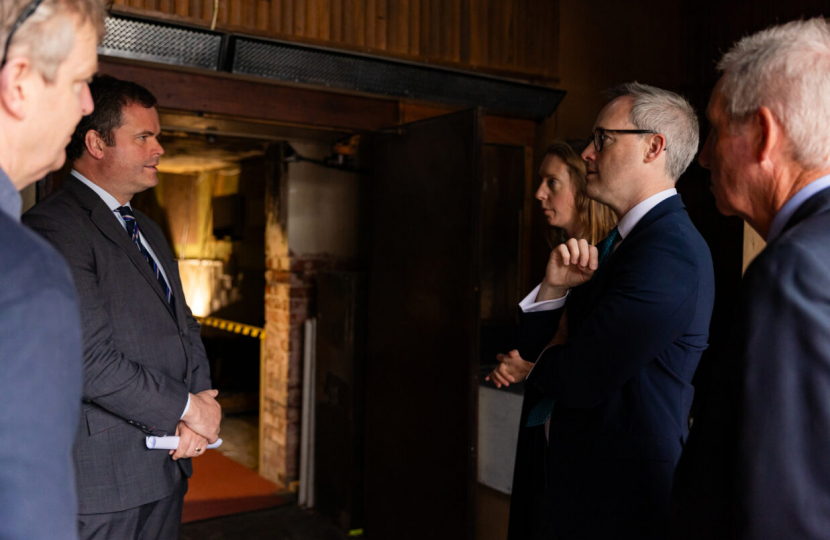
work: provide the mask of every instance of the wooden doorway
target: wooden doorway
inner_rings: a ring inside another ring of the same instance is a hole
[[[368,308],[368,348],[366,394],[366,535],[372,539],[473,538],[474,530],[475,455],[479,324],[478,320],[479,212],[482,125],[480,111],[470,110],[403,125],[398,132],[376,135],[373,146],[372,237]]]

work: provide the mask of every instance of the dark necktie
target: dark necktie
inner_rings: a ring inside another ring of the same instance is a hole
[[[170,289],[157,263],[150,254],[142,243],[139,236],[139,225],[130,207],[126,206],[116,208],[124,220],[128,233],[150,266],[154,274],[159,282],[169,304],[172,304],[173,301]]]
[[[617,227],[614,227],[604,239],[597,244],[598,256],[598,264],[602,265],[603,261],[611,254],[614,243],[621,239],[621,237]]]
[[[552,413],[555,402],[552,398],[544,397],[529,413],[528,418],[526,423],[526,427],[532,427],[544,424]]]
[[[529,412],[528,419],[526,423],[526,427],[532,427],[544,424],[550,416],[553,410],[555,402],[552,398],[545,397]],[[615,243],[622,239],[617,227],[614,227],[604,239],[597,244],[598,254],[598,264],[600,267],[605,259],[612,253],[612,249]]]

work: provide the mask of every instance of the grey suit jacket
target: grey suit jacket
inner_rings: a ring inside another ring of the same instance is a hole
[[[188,477],[192,472],[190,460],[173,462],[166,451],[148,450],[144,443],[145,434],[162,435],[172,434],[187,402],[188,392],[196,393],[210,388],[209,368],[198,325],[186,304],[177,267],[160,228],[141,212],[134,212],[143,235],[152,247],[166,273],[175,302],[172,310],[151,268],[115,216],[97,194],[71,175],[60,189],[24,215],[23,221],[46,238],[67,258],[78,290],[84,342],[83,411],[74,451],[80,513],[117,512],[169,496],[181,471]]]

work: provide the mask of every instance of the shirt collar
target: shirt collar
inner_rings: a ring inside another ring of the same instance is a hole
[[[830,175],[828,175],[817,179],[807,185],[800,190],[783,205],[772,221],[766,241],[768,243],[776,239],[782,233],[784,228],[789,220],[804,203],[813,196],[824,189],[830,187]]]
[[[71,172],[74,176],[88,187],[94,191],[113,212],[116,212],[119,207],[124,206],[131,207],[129,202],[125,205],[121,205],[117,199],[104,189],[90,180],[73,168]]]
[[[8,215],[14,220],[19,222],[22,206],[22,199],[20,194],[15,186],[5,172],[0,167],[0,211]]]
[[[618,231],[622,239],[626,237],[641,219],[651,210],[661,202],[670,197],[677,194],[677,191],[674,187],[651,196],[637,204],[627,213],[621,218],[617,226]]]

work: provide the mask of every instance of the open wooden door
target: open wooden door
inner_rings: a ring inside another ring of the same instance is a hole
[[[368,286],[368,353],[366,375],[365,474],[365,534],[371,540],[473,539],[475,534],[476,424],[479,352],[479,279],[482,122],[480,111],[470,110],[403,125],[398,133],[378,134],[373,141],[372,226],[371,259]]]

